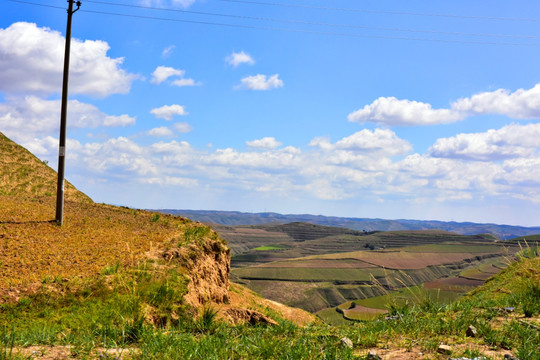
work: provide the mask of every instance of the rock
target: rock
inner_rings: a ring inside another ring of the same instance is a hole
[[[351,348],[351,349],[353,348],[353,344],[351,340],[349,338],[345,337],[344,337],[340,339],[340,344],[345,347]]]
[[[279,324],[276,321],[261,313],[253,310],[236,308],[229,308],[224,312],[227,317],[232,320],[232,323],[237,324],[241,323],[253,325],[264,325],[275,326]]]
[[[378,355],[374,350],[370,350],[367,356],[367,359],[370,360],[382,360],[381,356]]]
[[[466,332],[466,336],[469,337],[476,337],[477,335],[477,330],[474,326],[470,325],[467,329]]]
[[[448,355],[450,355],[452,351],[450,346],[446,345],[440,345],[438,348],[437,352],[441,354]]]
[[[510,354],[505,354],[504,357],[505,360],[518,360],[518,359],[514,357]]]

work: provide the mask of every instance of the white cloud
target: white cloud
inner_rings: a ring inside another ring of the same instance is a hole
[[[283,81],[279,78],[279,74],[273,75],[267,78],[267,76],[262,74],[257,74],[259,75],[249,76],[241,79],[241,84],[235,87],[237,89],[260,90],[268,90],[283,87],[284,85]]]
[[[254,148],[270,150],[278,147],[282,145],[282,143],[278,141],[273,137],[265,137],[263,138],[251,141],[246,141],[246,144],[250,147]]]
[[[136,174],[143,177],[157,174],[158,170],[152,158],[148,157],[145,153],[143,147],[124,137],[120,137],[107,140],[103,143],[90,143],[86,144],[79,151],[79,157],[82,163],[84,163],[88,171],[96,172],[104,174],[107,173],[113,176],[121,176],[125,174]]]
[[[172,53],[176,47],[175,45],[171,45],[167,47],[162,51],[161,57],[165,59],[169,57]]]
[[[335,148],[357,152],[380,152],[389,155],[397,155],[404,154],[412,150],[410,143],[405,140],[401,139],[392,131],[388,129],[379,129],[379,128],[372,131],[367,129],[362,130],[354,134],[339,141],[335,144]]]
[[[508,90],[502,89],[476,94],[468,98],[462,98],[452,103],[448,109],[433,109],[430,104],[421,102],[406,100],[399,100],[394,97],[381,97],[375,100],[372,104],[366,105],[361,109],[355,111],[348,116],[349,121],[358,122],[374,122],[397,126],[418,125],[428,125],[450,123],[462,120],[469,116],[491,114],[504,115],[516,119],[531,119],[540,117],[540,84],[536,84],[531,90],[519,89],[512,93]]]
[[[172,130],[171,130],[167,127],[156,127],[158,128],[154,128],[148,131],[147,134],[151,136],[162,137],[170,137],[174,136],[174,134]]]
[[[438,139],[435,143],[429,150],[430,155],[435,157],[452,158],[459,158],[473,160],[491,161],[503,159],[523,157],[528,157],[539,151],[540,127],[540,123],[525,125],[511,124],[497,130],[492,129],[482,133],[459,134],[453,137]]]
[[[181,79],[177,79],[173,81],[172,80],[172,85],[180,87],[191,86],[200,86],[201,84],[200,82],[196,82],[194,79],[188,78],[183,78]]]
[[[380,97],[371,104],[348,115],[348,120],[354,122],[369,122],[384,123],[390,125],[429,125],[434,124],[449,123],[461,120],[465,117],[461,113],[446,109],[433,109],[430,104],[407,100],[399,100],[394,97]]]
[[[36,137],[46,135],[57,134],[60,122],[60,116],[61,100],[46,100],[33,96],[28,96],[24,98],[8,98],[6,103],[0,103],[0,129],[9,136],[18,141],[25,142]],[[127,115],[113,116],[105,114],[93,105],[88,104],[75,100],[68,101],[68,115],[67,124],[68,128],[89,128],[126,126],[135,124],[137,118]]]
[[[177,78],[171,81],[172,85],[180,87],[189,86],[197,86],[201,85],[201,83],[189,78],[182,78],[185,74],[185,70],[177,69],[170,67],[162,66],[158,66],[154,71],[151,78],[150,82],[154,84],[160,84],[170,78]]]
[[[206,158],[209,164],[240,168],[249,168],[265,170],[276,170],[288,168],[293,168],[301,163],[301,154],[300,150],[293,147],[288,147],[284,149],[261,152],[241,152],[232,148],[218,149]]]
[[[151,115],[152,114],[158,118],[163,119],[169,121],[170,119],[171,121],[174,116],[184,116],[189,114],[185,111],[185,110],[184,106],[175,104],[171,105],[166,105],[159,108],[155,108],[150,111]]]
[[[344,150],[356,153],[371,153],[376,152],[387,155],[402,155],[412,150],[410,143],[405,140],[401,139],[392,131],[388,129],[378,129],[372,131],[368,129],[362,130],[354,134],[344,138],[333,144],[326,138],[316,138],[311,141],[309,145],[315,147],[328,151],[335,150]]]
[[[5,29],[0,29],[0,91],[10,94],[30,94],[49,95],[61,93],[65,39],[59,32],[46,28],[41,28],[32,23],[17,22]],[[124,58],[111,58],[106,55],[110,47],[105,41],[80,40],[73,38],[71,46],[70,82],[70,93],[103,97],[118,93],[124,94],[129,92],[131,84],[138,76],[128,73],[121,68]]]
[[[540,201],[540,156],[537,144],[540,124],[522,125],[515,124],[477,134],[463,134],[436,142],[426,154],[411,153],[411,145],[388,129],[366,129],[334,141],[324,138],[314,138],[305,152],[297,147],[283,145],[270,137],[245,142],[252,148],[241,150],[233,148],[195,149],[186,141],[161,141],[146,146],[126,137],[83,143],[69,139],[68,153],[69,159],[76,159],[70,169],[81,178],[95,181],[161,185],[189,189],[189,194],[231,194],[249,194],[250,199],[265,197],[274,201],[324,201],[321,206],[331,205],[333,201],[350,201],[349,205],[370,207],[382,202],[389,204],[399,203],[405,210],[410,206],[465,206],[471,201],[478,203],[486,201],[520,201],[533,204]],[[37,154],[57,156],[57,141],[53,136],[34,133],[34,138],[29,139],[27,146]],[[158,128],[150,130],[154,135],[165,135],[179,130],[173,125],[167,128]],[[438,157],[434,150],[446,149],[445,157]],[[485,149],[495,145],[494,155]],[[463,135],[465,146],[458,145]],[[393,157],[407,155],[400,160]],[[465,153],[456,153],[459,148]]]
[[[248,54],[243,51],[237,53],[234,52],[225,58],[226,62],[236,68],[237,67],[242,64],[246,64],[251,65],[255,64],[255,62],[253,58]]]
[[[150,81],[155,84],[160,84],[164,81],[173,76],[182,76],[186,73],[185,72],[184,70],[177,69],[170,67],[162,66],[158,66],[154,71],[152,74],[152,78]]]
[[[177,131],[181,133],[187,133],[192,131],[193,129],[191,125],[185,122],[181,122],[173,124],[173,128]]]
[[[519,119],[523,119],[540,118],[540,84],[536,84],[531,90],[519,89],[512,93],[508,90],[504,89],[499,89],[492,92],[485,92],[474,95],[469,98],[461,98],[452,104],[452,110],[470,114],[494,114],[505,115],[512,118]]]

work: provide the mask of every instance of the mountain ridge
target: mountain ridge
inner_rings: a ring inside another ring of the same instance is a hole
[[[393,219],[341,217],[305,214],[282,214],[270,212],[256,213],[250,213],[235,211],[164,209],[155,209],[154,211],[176,215],[185,216],[197,221],[222,225],[236,226],[243,225],[284,224],[294,222],[302,222],[325,226],[341,227],[353,230],[364,231],[424,230],[442,230],[465,235],[473,235],[487,233],[494,235],[503,240],[511,239],[516,237],[540,234],[540,226],[530,227],[490,223],[482,223],[430,220]]]

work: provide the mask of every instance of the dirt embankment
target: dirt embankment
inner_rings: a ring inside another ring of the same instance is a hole
[[[185,297],[186,302],[199,311],[208,305],[219,311],[219,317],[228,322],[235,324],[242,323],[275,325],[277,320],[269,316],[268,312],[269,308],[273,314],[277,314],[283,318],[300,325],[305,325],[317,321],[315,316],[303,310],[289,307],[269,300],[264,299],[246,288],[238,284],[233,284],[229,282],[231,250],[218,239],[206,240],[203,245],[197,244],[191,244],[187,246],[167,250],[161,255],[164,259],[174,262],[187,270],[186,275],[190,280],[188,287],[188,293]]]
[[[188,303],[194,307],[199,308],[210,302],[217,304],[229,303],[229,283],[230,261],[230,250],[218,239],[216,240],[207,240],[200,246],[197,244],[190,244],[186,246],[165,251],[162,256],[169,261],[175,261],[187,269],[187,276],[190,280],[188,287],[188,293],[185,298]]]

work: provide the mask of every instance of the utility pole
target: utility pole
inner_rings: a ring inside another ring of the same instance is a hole
[[[69,64],[70,58],[71,30],[72,16],[81,6],[81,1],[76,1],[77,8],[73,11],[74,0],[68,0],[67,21],[64,62],[62,96],[61,115],[59,147],[58,170],[57,192],[56,215],[56,223],[61,226],[63,222],[64,194],[65,160],[66,128],[68,93]]]

